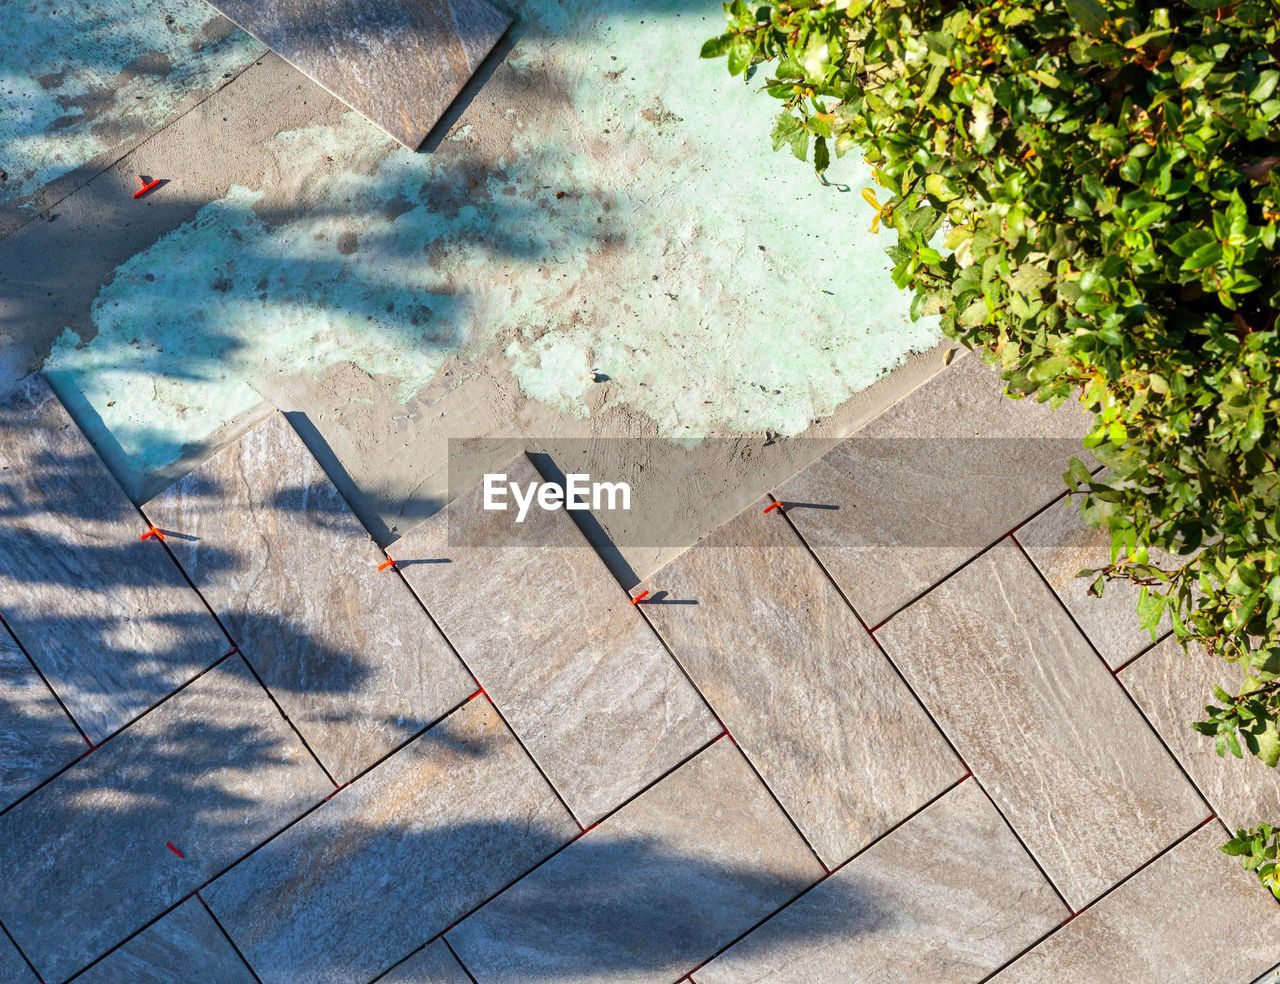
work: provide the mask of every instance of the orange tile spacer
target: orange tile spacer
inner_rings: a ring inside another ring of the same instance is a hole
[[[647,597],[650,593],[650,590],[645,590],[638,595],[631,599],[632,605],[639,605],[643,599]]]
[[[387,560],[382,563],[383,564],[378,565],[377,570],[380,571],[387,569],[389,567],[395,567],[395,561],[388,556]]]
[[[140,186],[139,190],[134,193],[132,197],[137,199],[162,183],[162,179],[155,179],[149,183],[145,182],[141,175],[137,175],[138,181]]]
[[[162,541],[165,539],[163,532],[152,525],[148,531],[140,535],[140,540],[146,541],[145,540],[153,536]]]
[[[783,511],[783,505],[781,501],[774,501],[771,505],[767,506],[762,512],[766,514],[776,509],[782,512]]]

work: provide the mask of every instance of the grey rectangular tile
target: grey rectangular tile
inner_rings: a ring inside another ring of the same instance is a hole
[[[286,713],[336,780],[344,782],[462,702],[475,688],[473,680],[407,588],[391,570],[377,570],[384,557],[284,416],[276,413],[147,504],[147,517],[167,534],[171,549]]]
[[[532,509],[522,524],[513,522],[514,513],[482,510],[483,488],[478,486],[388,548],[413,588],[581,823],[587,826],[713,739],[720,729],[699,696],[565,511]],[[525,484],[542,480],[523,454],[506,468],[508,479]]]
[[[218,984],[255,984],[253,976],[199,900],[191,897],[76,978],[76,984]]]
[[[1280,955],[1280,910],[1265,889],[1233,859],[1216,850],[1227,836],[1216,822],[1194,833],[993,978],[991,984],[1062,984],[1066,982],[1122,982],[1132,984],[1246,984],[1271,967]]]
[[[579,830],[488,702],[478,697],[450,715],[213,883],[202,896],[265,984],[341,984],[372,979],[570,840]]]
[[[655,785],[446,934],[458,957],[480,984],[641,984],[670,984],[823,876],[823,870],[731,742],[722,739]]]
[[[1194,722],[1203,718],[1205,705],[1220,704],[1213,696],[1213,687],[1222,686],[1235,694],[1243,676],[1240,666],[1212,657],[1194,643],[1185,655],[1177,639],[1169,638],[1120,672],[1119,678],[1218,815],[1232,830],[1280,817],[1280,772],[1267,766],[1244,750],[1244,759],[1217,756],[1214,740],[1191,730]]]
[[[903,984],[976,984],[1058,925],[1070,914],[975,781],[966,781],[902,825],[693,975],[696,984],[847,984],[852,981]]]
[[[0,980],[8,984],[40,984],[39,978],[33,973],[11,941],[2,933],[0,933]]]
[[[436,940],[377,980],[377,984],[471,984],[468,977],[443,940]]]
[[[4,627],[0,624],[0,810],[4,809],[46,779],[88,751],[88,747],[63,709]]]
[[[1062,476],[1073,454],[1084,457],[1080,442],[1089,424],[1083,412],[1069,404],[1052,414],[1046,405],[1006,398],[999,377],[973,356],[961,357],[936,377],[778,488],[778,498],[797,504],[789,515],[866,623],[873,627],[1060,494],[1065,488]]]
[[[0,891],[0,918],[47,982],[62,981],[114,946],[289,823],[333,788],[238,656],[213,669],[0,817],[0,869],[7,873]]]
[[[1100,569],[1110,563],[1110,534],[1104,531],[1092,529],[1084,524],[1077,499],[1055,504],[1018,531],[1016,537],[1090,641],[1111,667],[1117,668],[1154,643],[1150,633],[1141,628],[1136,608],[1140,588],[1129,581],[1110,581],[1100,598],[1088,595],[1091,579],[1075,577],[1081,569]],[[1151,551],[1151,563],[1162,567],[1175,566],[1179,561],[1158,551]],[[1170,632],[1171,624],[1166,614],[1159,627],[1159,634]]]
[[[97,743],[220,659],[229,647],[223,634],[159,542],[139,540],[147,526],[41,377],[32,375],[0,410],[0,612],[85,732]]]
[[[964,767],[787,522],[777,511],[765,515],[763,500],[751,506],[657,573],[645,587],[666,595],[643,610],[825,863],[836,865],[965,776]]]
[[[891,620],[877,633],[888,652],[1073,909],[1084,906],[1203,820],[1209,810],[1015,544],[1006,539]]]
[[[509,26],[510,18],[481,0],[274,0],[213,0],[213,6],[286,60],[411,150],[417,148]]]

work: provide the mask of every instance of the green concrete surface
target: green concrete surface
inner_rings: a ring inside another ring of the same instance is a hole
[[[849,190],[820,185],[805,163],[771,151],[767,135],[775,103],[696,55],[702,40],[720,28],[716,3],[535,1],[519,5],[513,47],[460,119],[428,153],[405,152],[352,112],[336,125],[280,131],[269,144],[274,165],[261,174],[239,175],[229,192],[116,268],[93,302],[91,338],[67,328],[45,365],[78,388],[139,473],[163,467],[258,402],[265,377],[317,373],[346,362],[377,378],[394,380],[396,398],[406,401],[428,384],[451,354],[499,353],[525,397],[577,418],[589,416],[588,389],[608,376],[614,401],[651,420],[660,436],[690,439],[713,433],[801,433],[897,364],[938,341],[936,321],[909,322],[906,299],[888,280],[887,235],[873,235],[857,190],[871,183],[866,165],[846,158],[832,176]]]

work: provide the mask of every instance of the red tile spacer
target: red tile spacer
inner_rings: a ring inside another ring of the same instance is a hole
[[[141,175],[137,175],[138,181],[140,186],[139,190],[134,193],[132,197],[137,199],[162,183],[162,179],[155,179],[149,183],[145,182]]]
[[[388,556],[387,560],[382,563],[383,564],[378,565],[377,570],[380,571],[387,569],[389,567],[395,567],[395,561]]]
[[[782,502],[776,500],[762,511],[766,514],[776,509],[782,512],[784,511]]]
[[[639,605],[643,599],[647,597],[650,593],[650,590],[645,590],[638,595],[631,599],[632,605]]]
[[[180,858],[184,858],[184,854],[179,850],[170,842],[166,842],[166,846],[175,854]]]
[[[140,535],[140,540],[145,540],[153,536],[162,541],[165,539],[164,533],[156,527],[152,526],[147,531]]]

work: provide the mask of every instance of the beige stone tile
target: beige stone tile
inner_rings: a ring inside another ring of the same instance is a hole
[[[146,514],[166,535],[170,548],[284,710],[336,781],[343,783],[466,699],[475,689],[473,680],[396,574],[376,569],[385,558],[283,415],[276,413],[145,505]]]
[[[1280,908],[1262,886],[1234,860],[1216,850],[1227,836],[1215,822],[1193,834],[992,979],[992,984],[1057,984],[1092,981],[1131,984],[1246,984],[1275,964],[1280,955]]]
[[[478,697],[446,718],[214,882],[201,894],[264,984],[345,984],[373,979],[578,834],[578,828],[488,702]]]
[[[436,0],[414,3],[391,0],[364,0],[357,6],[338,0],[214,0],[213,6],[338,98],[411,150],[417,148],[512,22],[510,18],[482,0]]]
[[[1061,923],[1070,914],[976,782],[969,779],[878,842],[693,975],[696,984],[936,984],[975,984]]]
[[[0,410],[0,613],[84,731],[98,743],[225,656],[229,646],[220,628],[159,543],[138,539],[147,526],[42,378],[31,375]]]
[[[776,510],[766,515],[758,501],[665,567],[646,585],[659,598],[642,609],[826,864],[833,867],[961,779],[967,771],[788,523]]]
[[[253,976],[199,900],[193,896],[76,978],[76,984],[217,984],[255,984]]]
[[[1075,577],[1081,569],[1100,569],[1110,563],[1110,534],[1086,526],[1080,516],[1078,498],[1054,504],[1017,532],[1015,536],[1093,645],[1114,670],[1153,644],[1152,635],[1141,628],[1136,608],[1140,587],[1124,581],[1108,581],[1100,598],[1088,595],[1091,579]],[[1151,563],[1163,567],[1177,566],[1177,560],[1159,551],[1150,553]],[[1157,630],[1161,636],[1171,630],[1171,622],[1166,614]]]
[[[1015,544],[1006,539],[891,620],[878,634],[888,652],[1073,909],[1080,909],[1206,818],[1208,808]]]
[[[64,980],[141,928],[320,801],[333,787],[238,656],[207,673],[0,817],[0,918],[47,982]]]
[[[1280,772],[1263,764],[1244,749],[1244,758],[1218,757],[1214,739],[1195,732],[1191,725],[1204,717],[1205,705],[1220,704],[1213,695],[1213,688],[1220,685],[1234,694],[1242,676],[1239,666],[1211,657],[1194,643],[1187,654],[1175,638],[1169,638],[1120,672],[1119,678],[1218,815],[1231,830],[1280,819]]]
[[[726,739],[718,742],[641,795],[445,935],[478,984],[550,984],[670,984],[820,878],[823,871],[735,747]]]
[[[712,740],[721,730],[706,705],[565,511],[531,508],[523,523],[514,522],[514,513],[482,510],[483,490],[478,486],[388,548],[408,581],[581,823],[590,825]],[[523,454],[504,470],[509,479],[525,485],[542,479]]]
[[[1073,454],[1084,457],[1081,444],[1088,420],[1078,406],[1069,403],[1052,414],[1047,405],[1005,398],[999,377],[973,356],[963,357],[817,461],[780,486],[776,496],[797,505],[790,510],[792,520],[867,624],[874,626],[1058,496],[1065,488],[1062,476]]]
[[[442,940],[436,940],[377,980],[377,984],[469,984],[469,978]]]
[[[63,709],[4,627],[0,624],[0,810],[6,807],[88,751],[88,747]]]

